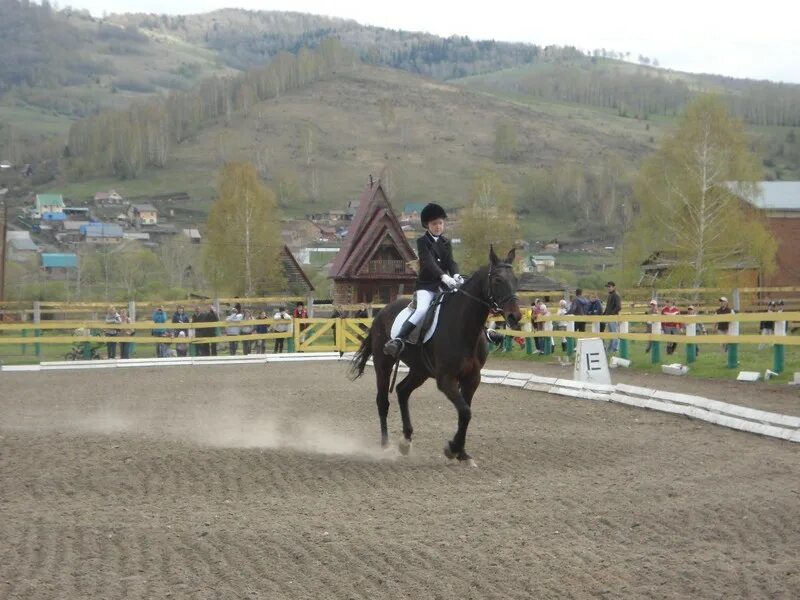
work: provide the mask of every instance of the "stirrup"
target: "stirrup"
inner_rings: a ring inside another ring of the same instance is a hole
[[[387,342],[384,346],[383,350],[385,354],[390,356],[396,358],[401,354],[405,347],[406,340],[398,337],[391,340]]]

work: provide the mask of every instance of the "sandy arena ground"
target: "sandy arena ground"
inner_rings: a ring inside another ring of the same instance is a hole
[[[381,452],[372,371],[353,384],[346,379],[344,363],[299,363],[285,365],[182,367],[0,374],[0,598],[300,598],[307,599],[774,598],[800,598],[800,446],[661,413],[492,386],[479,388],[467,445],[479,468],[448,465],[440,450],[455,428],[456,412],[430,381],[411,398],[415,437],[412,455],[401,459],[394,448]],[[712,398],[744,403],[758,388],[727,388],[711,383],[683,383]],[[758,395],[766,408],[797,414],[797,390]],[[394,401],[389,416],[394,443],[400,434],[399,416]]]

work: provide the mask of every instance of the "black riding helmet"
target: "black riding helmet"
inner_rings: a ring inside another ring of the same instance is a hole
[[[435,203],[428,203],[423,209],[420,214],[421,222],[423,228],[427,228],[427,224],[431,221],[437,219],[447,219],[447,215],[443,207]]]

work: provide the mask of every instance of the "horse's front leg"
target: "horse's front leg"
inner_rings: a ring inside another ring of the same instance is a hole
[[[471,417],[471,409],[469,403],[466,401],[459,388],[459,381],[453,376],[443,376],[437,379],[437,385],[440,391],[446,395],[456,408],[458,415],[458,428],[452,440],[447,442],[444,449],[445,455],[449,458],[456,458],[460,461],[472,461],[472,457],[464,450],[467,430]]]
[[[403,434],[404,438],[399,447],[401,453],[405,455],[410,452],[413,430],[410,418],[409,402],[409,398],[412,392],[423,384],[427,380],[428,375],[421,371],[418,372],[412,369],[409,373],[396,387],[403,428]]]

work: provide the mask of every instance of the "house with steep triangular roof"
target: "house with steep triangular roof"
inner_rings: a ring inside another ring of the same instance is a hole
[[[380,180],[374,182],[370,176],[370,183],[359,198],[356,212],[350,225],[341,250],[336,257],[329,272],[329,277],[334,280],[334,302],[341,304],[372,302],[378,303],[389,302],[401,295],[413,293],[416,274],[410,265],[417,258],[404,234]]]

